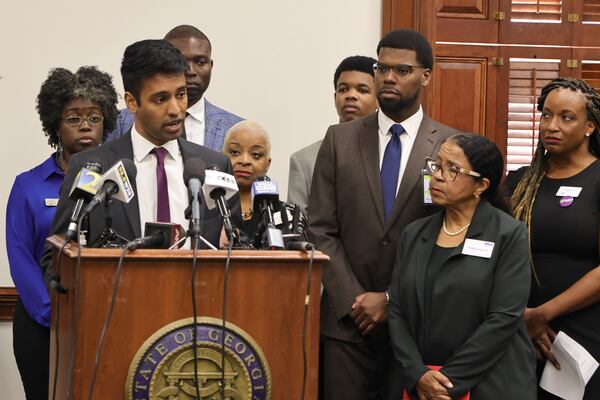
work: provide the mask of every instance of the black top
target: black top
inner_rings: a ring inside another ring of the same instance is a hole
[[[449,310],[445,301],[439,301],[433,302],[434,294],[436,288],[437,278],[442,274],[445,262],[456,248],[454,247],[443,247],[436,244],[431,255],[426,267],[425,286],[425,309],[427,313],[427,318],[425,318],[425,339],[424,348],[422,352],[423,359],[426,365],[442,365],[451,357],[454,349],[446,347],[448,346],[435,339],[446,336],[440,330],[440,324],[432,323],[453,314],[457,310]]]
[[[535,200],[532,212],[531,240],[533,264],[539,283],[532,279],[532,289],[529,301],[529,307],[536,307],[550,300],[566,290],[599,264],[600,170],[600,160],[596,160],[581,172],[569,178],[557,179],[545,177],[542,181]],[[600,360],[600,301],[583,309],[560,317],[550,322],[551,327],[558,332],[562,330],[588,350],[595,359]],[[581,193],[567,206],[561,206],[561,196],[556,195],[559,189],[565,186],[582,188]],[[597,370],[586,387],[585,399],[600,399],[600,374]],[[525,170],[519,170],[516,174],[522,175]]]

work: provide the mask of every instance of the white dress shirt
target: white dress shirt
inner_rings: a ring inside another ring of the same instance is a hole
[[[392,135],[390,131],[391,126],[397,123],[401,124],[405,131],[400,135],[401,149],[401,157],[399,174],[396,193],[399,189],[410,154],[424,115],[421,105],[417,112],[402,122],[396,122],[387,116],[379,109],[378,113],[379,139],[379,151],[380,171],[382,166],[385,150],[387,145],[391,139]]]
[[[155,222],[157,218],[157,189],[156,172],[157,160],[155,155],[150,153],[156,146],[141,135],[137,130],[134,123],[131,132],[131,138],[135,165],[137,169],[136,182],[142,235],[144,235],[145,222]],[[187,231],[190,222],[185,218],[185,210],[188,206],[188,192],[183,177],[183,160],[177,140],[172,140],[161,146],[169,152],[165,158],[164,164],[169,194],[170,219],[172,223],[180,224]],[[189,240],[183,248],[189,248]]]
[[[184,121],[186,136],[187,140],[200,145],[204,145],[205,139],[205,99],[203,97],[186,110],[188,114]]]

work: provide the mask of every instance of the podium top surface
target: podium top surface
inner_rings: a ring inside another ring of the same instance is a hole
[[[232,259],[271,260],[306,261],[310,260],[310,252],[278,250],[279,251],[265,250],[232,250]],[[125,258],[154,259],[159,258],[182,259],[190,259],[193,255],[193,250],[184,250],[178,249],[174,250],[156,249],[139,249],[132,251],[128,251]],[[88,258],[118,258],[121,253],[121,249],[111,249],[93,248],[81,247],[81,257]],[[218,260],[227,258],[227,250],[207,250],[203,249],[198,251],[198,258],[203,259],[213,259]],[[73,242],[65,247],[62,254],[72,259],[77,257],[77,244]],[[64,244],[64,237],[61,235],[53,235],[46,240],[55,248],[60,249]],[[314,258],[314,262],[328,262],[330,257],[315,249]]]

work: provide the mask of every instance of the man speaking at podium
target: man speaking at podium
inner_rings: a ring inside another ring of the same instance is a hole
[[[128,159],[134,162],[137,172],[131,183],[135,196],[128,204],[113,200],[108,207],[113,231],[128,241],[142,236],[144,224],[153,221],[177,223],[187,229],[189,225],[184,213],[188,205],[188,193],[183,174],[184,161],[191,158],[201,158],[205,163],[217,166],[220,170],[231,173],[231,165],[226,156],[202,146],[180,139],[187,106],[187,97],[185,75],[187,63],[180,51],[165,40],[143,40],[126,47],[122,62],[121,71],[125,93],[124,99],[128,110],[135,115],[135,121],[130,131],[119,138],[91,151],[85,151],[72,158],[69,171],[63,184],[52,233],[65,233],[75,201],[69,199],[69,191],[79,170],[91,159],[100,160],[105,171],[121,159]],[[222,224],[217,210],[205,210],[201,235],[217,247]],[[89,240],[91,244],[104,229],[106,217],[104,207],[97,207],[89,214]],[[234,210],[239,216],[239,202],[235,202]]]

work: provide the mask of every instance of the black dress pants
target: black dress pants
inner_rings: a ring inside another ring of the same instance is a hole
[[[13,321],[13,348],[18,368],[24,388],[27,400],[48,400],[49,366],[49,349],[50,333],[49,329],[39,324],[32,318],[28,314],[20,300],[16,306]]]
[[[354,343],[342,341],[327,337],[322,337],[323,345],[323,400],[402,400],[401,366],[395,359],[388,340],[378,340],[366,338],[360,343]]]

